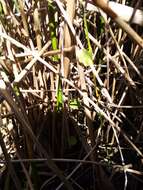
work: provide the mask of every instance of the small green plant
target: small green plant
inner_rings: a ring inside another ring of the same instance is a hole
[[[62,87],[61,80],[59,79],[57,91],[57,96],[56,94],[57,99],[56,108],[57,111],[61,111],[63,108],[63,96]]]

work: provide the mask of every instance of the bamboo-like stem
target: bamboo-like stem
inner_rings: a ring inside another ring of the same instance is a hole
[[[20,12],[21,12],[21,19],[22,17],[23,26],[26,32],[26,35],[29,36],[29,33],[27,19],[24,11],[24,7],[23,2],[24,1],[18,0]]]
[[[64,34],[64,46],[65,48],[69,48],[73,43],[73,37],[71,32],[67,23],[65,23]],[[73,22],[73,21],[75,14],[75,6],[76,0],[68,0],[66,1],[67,13],[69,17],[70,22],[71,21],[72,24]],[[69,59],[73,56],[70,55],[69,56],[65,56],[64,59],[64,76],[67,78],[69,74],[70,64],[71,60]]]

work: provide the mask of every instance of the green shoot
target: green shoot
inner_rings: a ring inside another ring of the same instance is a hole
[[[57,111],[61,111],[63,107],[63,96],[62,87],[61,80],[59,80],[57,92],[57,102],[56,107]]]

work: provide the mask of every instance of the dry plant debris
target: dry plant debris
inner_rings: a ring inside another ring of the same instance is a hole
[[[128,24],[111,11],[111,7],[103,7],[102,1],[66,0],[62,1],[58,0],[11,0],[0,0],[0,186],[4,189],[28,189],[32,190],[55,189],[89,189],[111,189],[137,190],[142,189],[143,183],[142,177],[143,173],[143,110],[143,78],[142,25]],[[126,0],[119,3],[134,7],[136,1]],[[139,0],[134,12],[143,5]],[[89,9],[90,3],[97,5],[96,9]]]

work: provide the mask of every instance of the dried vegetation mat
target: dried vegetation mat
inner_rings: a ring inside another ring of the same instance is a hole
[[[143,101],[143,55],[140,46],[110,18],[97,8],[97,12],[88,10],[85,1],[79,0],[56,1],[44,0],[0,0],[0,188],[6,190],[22,190],[26,189],[35,190],[57,190],[61,189],[80,190],[90,190],[121,189],[137,190],[142,189],[143,185]],[[143,28],[133,25],[134,30],[140,35]],[[133,6],[134,2],[126,1],[126,3]]]

